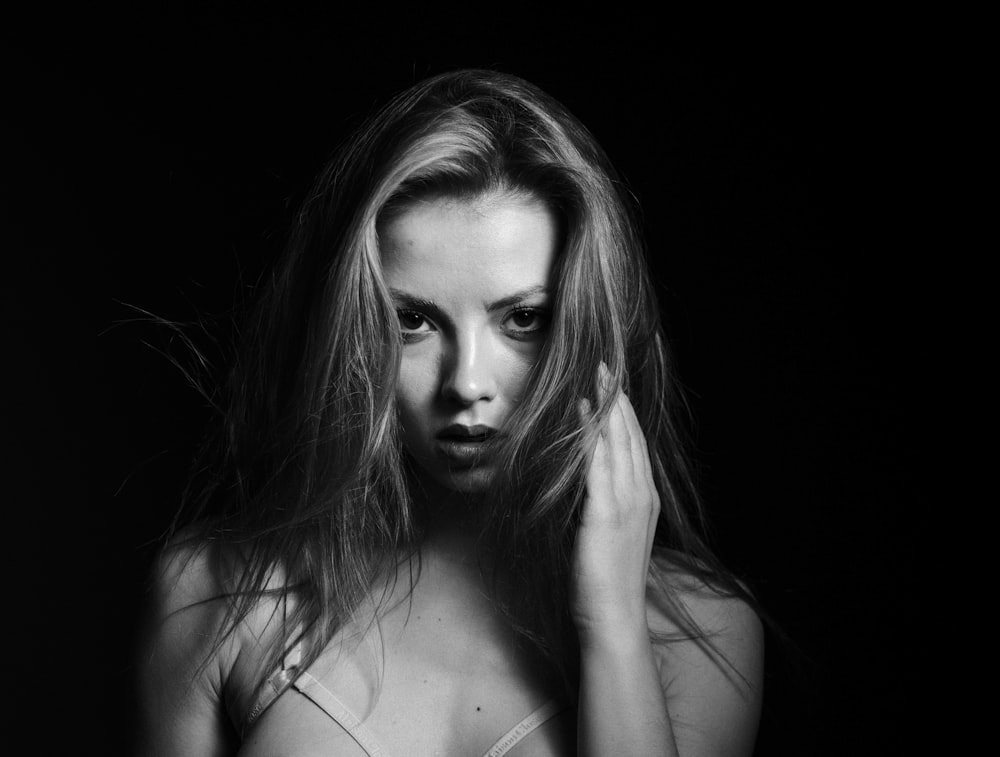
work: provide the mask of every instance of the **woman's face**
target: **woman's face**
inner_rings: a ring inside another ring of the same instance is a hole
[[[505,422],[522,397],[529,372],[546,340],[553,292],[552,274],[557,244],[557,224],[553,215],[543,202],[526,195],[494,194],[471,200],[441,198],[416,203],[379,228],[383,273],[396,305],[403,345],[396,395],[405,446],[425,473],[448,489],[468,493],[482,492],[489,485],[495,470],[489,441],[504,432]]]

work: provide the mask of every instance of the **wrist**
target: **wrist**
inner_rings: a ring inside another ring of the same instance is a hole
[[[643,624],[618,624],[612,627],[596,627],[578,628],[578,637],[581,655],[594,654],[619,657],[626,657],[638,654],[647,654],[651,647],[647,627]]]

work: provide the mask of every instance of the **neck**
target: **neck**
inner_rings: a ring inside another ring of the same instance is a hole
[[[436,557],[448,562],[486,567],[491,565],[479,539],[485,524],[486,501],[483,496],[473,493],[463,493],[445,488],[433,481],[422,478],[415,487],[414,496],[417,505],[425,514],[426,531],[420,551],[428,557]]]
[[[494,596],[509,606],[512,599],[510,577],[505,560],[489,548],[489,539],[481,539],[489,506],[488,497],[447,489],[423,476],[413,487],[414,504],[424,513],[425,532],[419,548],[422,576],[430,579],[430,586],[446,587],[448,592],[462,591],[461,587],[475,586],[481,596]]]

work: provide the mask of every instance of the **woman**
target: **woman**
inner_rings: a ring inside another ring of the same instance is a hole
[[[463,71],[430,78],[397,97],[352,138],[325,169],[303,206],[285,254],[253,315],[225,389],[217,399],[221,419],[204,448],[191,498],[196,506],[194,524],[174,534],[156,572],[152,619],[141,666],[144,753],[160,755],[569,754],[749,755],[760,708],[762,633],[751,599],[697,537],[701,517],[672,416],[677,399],[639,236],[613,169],[591,135],[557,102],[521,79],[488,71]]]

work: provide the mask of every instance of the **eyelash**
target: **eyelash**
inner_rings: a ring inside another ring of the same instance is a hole
[[[547,311],[541,308],[527,307],[522,306],[512,309],[502,321],[506,322],[519,314],[527,314],[541,323],[534,328],[525,328],[507,333],[520,335],[513,338],[529,339],[546,329],[549,315]]]
[[[549,312],[543,308],[524,306],[515,306],[504,317],[501,324],[520,314],[526,314],[542,322],[534,328],[503,329],[512,338],[522,341],[530,340],[547,328]],[[396,311],[400,320],[406,316],[416,317],[422,321],[421,325],[430,324],[430,319],[419,311],[404,309],[400,309]],[[405,343],[419,340],[426,331],[411,331],[401,330],[401,335]]]

